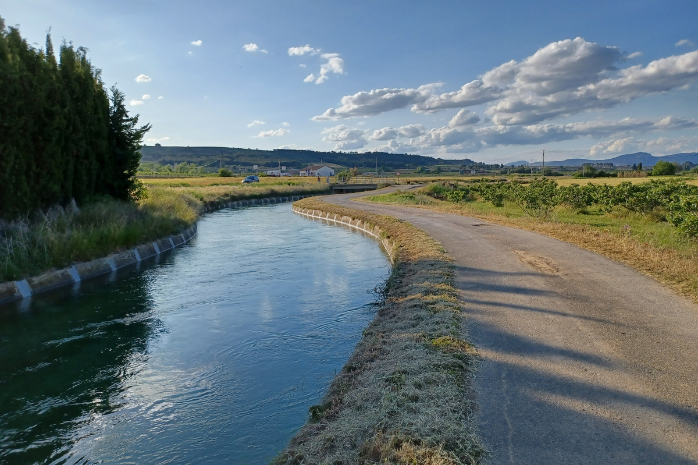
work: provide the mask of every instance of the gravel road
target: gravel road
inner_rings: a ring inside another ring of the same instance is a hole
[[[477,347],[482,360],[474,380],[479,432],[491,454],[488,464],[698,464],[698,306],[631,268],[594,253],[542,235],[456,215],[432,212],[422,209],[350,201],[367,193],[322,197],[325,202],[401,218],[424,230],[441,243],[456,263],[456,283],[466,312],[468,337]]]

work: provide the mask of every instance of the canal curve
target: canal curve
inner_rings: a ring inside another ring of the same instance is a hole
[[[226,209],[201,218],[197,237],[183,248],[108,275],[0,307],[0,463],[268,463],[307,420],[307,407],[318,402],[335,374],[341,368],[373,316],[375,295],[369,292],[389,275],[390,264],[379,243],[366,235],[292,214],[290,203],[243,209]]]

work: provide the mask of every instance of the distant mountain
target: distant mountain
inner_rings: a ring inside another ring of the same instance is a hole
[[[169,164],[187,162],[202,166],[222,158],[224,165],[250,166],[255,165],[270,167],[276,167],[280,163],[288,167],[298,169],[321,163],[340,165],[346,167],[371,168],[376,166],[376,157],[379,167],[388,170],[423,167],[438,165],[474,165],[471,159],[449,160],[418,155],[401,154],[378,152],[357,153],[335,152],[323,152],[308,150],[297,150],[285,149],[265,150],[238,148],[216,147],[191,147],[157,146],[145,146],[141,148],[142,162],[156,162],[162,164]]]
[[[698,164],[698,153],[681,153],[663,156],[654,156],[645,152],[637,152],[637,153],[621,155],[613,158],[600,160],[582,159],[568,159],[560,161],[546,161],[546,165],[551,166],[580,166],[585,163],[613,163],[614,166],[631,166],[634,164],[642,163],[644,168],[654,166],[659,160],[682,163],[687,162]],[[507,166],[514,166],[527,165],[530,163],[522,160],[516,162],[508,163]],[[541,166],[543,162],[534,162],[533,166]]]

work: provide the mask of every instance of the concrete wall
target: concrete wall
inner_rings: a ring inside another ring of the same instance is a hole
[[[397,244],[385,237],[381,237],[383,231],[379,227],[363,221],[359,219],[352,218],[348,216],[341,216],[337,214],[329,213],[318,210],[305,209],[294,206],[293,211],[298,214],[311,218],[316,218],[339,224],[345,225],[363,232],[377,239],[383,246],[392,264],[395,262],[395,255],[397,251]]]

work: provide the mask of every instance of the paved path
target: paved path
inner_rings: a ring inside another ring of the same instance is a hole
[[[477,219],[406,207],[388,206],[349,201],[364,193],[323,197],[326,202],[401,218],[426,231],[443,245],[457,265],[456,283],[468,317],[469,337],[476,345],[483,360],[476,374],[478,421],[482,438],[492,454],[488,464],[698,464],[698,307],[629,267],[569,244],[535,233],[492,224]]]

